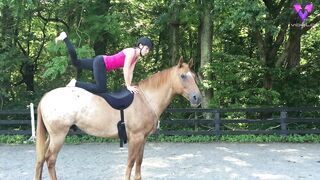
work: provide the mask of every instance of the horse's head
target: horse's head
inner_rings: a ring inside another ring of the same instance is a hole
[[[181,57],[179,61],[178,65],[176,65],[176,70],[173,79],[174,84],[173,87],[175,88],[175,92],[182,95],[188,100],[190,101],[191,105],[195,107],[200,105],[202,97],[198,87],[195,80],[196,76],[194,72],[193,73],[191,69],[193,65],[193,61],[191,58],[190,60],[188,64],[187,64],[183,62],[183,58]]]

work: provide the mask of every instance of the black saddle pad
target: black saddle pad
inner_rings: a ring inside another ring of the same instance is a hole
[[[98,95],[102,97],[114,108],[118,110],[122,110],[125,109],[130,106],[134,98],[134,94],[130,92],[130,91],[125,88],[124,88],[120,90],[115,92],[109,92],[97,94]]]

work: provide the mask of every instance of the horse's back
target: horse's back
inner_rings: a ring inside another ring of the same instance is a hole
[[[83,89],[76,87],[61,87],[52,90],[46,93],[43,97],[41,101],[45,101],[49,100],[56,104],[60,104],[71,100],[76,101],[86,101],[92,98],[93,94]]]
[[[62,88],[57,88],[52,90],[45,94],[41,100],[41,106],[45,106],[57,108],[62,108],[67,106],[69,110],[70,107],[79,108],[85,104],[82,104],[91,101],[94,95],[83,89],[75,87],[60,87]]]
[[[62,87],[60,88],[54,89],[44,95],[39,104],[40,108],[42,114],[44,119],[53,119],[51,120],[60,119],[67,119],[68,121],[72,121],[72,123],[79,114],[79,112],[84,113],[89,110],[93,107],[100,104],[106,104],[98,98],[93,94],[83,89],[75,87]]]
[[[61,87],[53,90],[45,94],[41,100],[39,104],[40,109],[42,114],[43,120],[49,132],[53,132],[54,133],[60,131],[60,129],[68,129],[71,125],[75,125],[82,130],[88,134],[96,136],[105,137],[117,137],[117,123],[120,119],[118,110],[113,109],[102,97],[98,96],[87,91],[83,89],[75,87]]]
[[[75,125],[85,132],[91,135],[103,137],[117,137],[117,124],[120,119],[120,114],[119,110],[113,109],[105,100],[105,99],[97,95],[91,93],[83,89],[75,87],[63,87],[52,90],[44,95],[39,104],[40,109],[42,114],[43,120],[48,130],[52,132],[65,127],[70,127],[71,125]],[[144,129],[149,129],[153,127],[154,121],[149,119],[153,117],[153,112],[148,108],[143,108],[148,106],[143,100],[141,96],[135,96],[133,103],[125,110],[124,117],[127,128],[133,131],[138,132]]]

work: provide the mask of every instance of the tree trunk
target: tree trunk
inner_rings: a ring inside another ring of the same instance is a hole
[[[289,37],[287,43],[280,61],[285,68],[290,69],[297,67],[299,64],[300,60],[301,42],[301,36],[302,34],[301,29],[302,28],[298,27],[291,26],[289,32]]]
[[[201,3],[202,1],[201,7],[202,11],[200,19],[200,58],[201,60],[200,67],[202,70],[205,66],[210,64],[212,56],[211,53],[212,49],[213,33],[213,22],[211,16],[211,12],[213,8],[213,2],[210,0],[202,0]],[[209,104],[213,96],[213,90],[214,89],[211,88],[207,89],[203,89],[202,91],[203,99],[202,103],[202,107],[207,108],[209,107]],[[210,74],[206,77],[205,77],[201,75],[201,79],[204,80],[212,81],[212,74]]]
[[[275,61],[276,63],[277,56],[273,50],[273,48],[268,45],[272,45],[272,42],[269,42],[267,46],[265,48],[263,56],[263,60],[265,61],[266,71],[264,77],[264,88],[269,90],[272,89],[273,85],[274,77],[273,72]]]
[[[22,65],[23,66],[22,69],[22,75],[23,80],[22,80],[26,85],[27,86],[26,90],[29,91],[34,92],[34,79],[35,69],[33,64],[27,62]]]
[[[179,8],[177,0],[173,0],[171,5],[172,7],[170,10],[171,18],[170,25],[169,29],[170,27],[171,42],[169,47],[171,47],[171,55],[170,66],[175,65],[178,59],[179,55],[178,56],[179,50],[178,48],[179,24],[180,26],[178,17],[179,13]]]

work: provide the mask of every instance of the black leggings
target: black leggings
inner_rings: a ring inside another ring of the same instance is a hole
[[[106,81],[107,79],[106,74],[106,70],[103,57],[102,55],[97,56],[94,58],[82,59],[78,59],[77,56],[76,52],[73,46],[68,38],[65,38],[64,41],[68,50],[72,64],[77,68],[80,69],[88,69],[93,71],[93,75],[96,82],[96,84],[77,81],[75,86],[78,87],[82,88],[93,93],[104,93],[107,91],[106,86]]]

